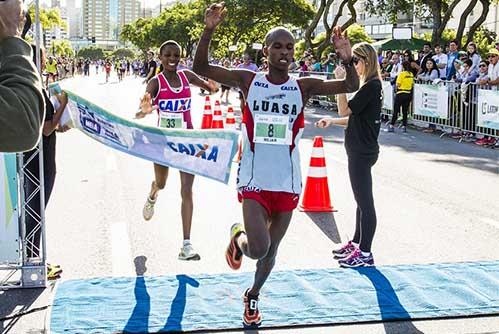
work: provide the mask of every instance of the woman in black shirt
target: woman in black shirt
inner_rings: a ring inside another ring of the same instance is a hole
[[[353,98],[348,102],[346,95],[342,94],[338,96],[338,111],[340,118],[324,118],[317,122],[316,127],[325,128],[331,125],[338,125],[347,126],[345,130],[345,146],[348,157],[348,167],[351,184],[355,199],[357,203],[355,233],[353,239],[339,249],[333,251],[334,256],[339,260],[340,267],[358,267],[375,265],[371,251],[371,246],[377,223],[372,190],[372,182],[371,169],[377,160],[379,152],[378,137],[380,129],[380,119],[382,103],[382,87],[380,73],[375,49],[369,43],[360,43],[353,47],[353,58],[351,63],[345,66],[355,66],[361,80],[361,86]],[[335,72],[337,80],[345,77],[345,70],[339,66]]]

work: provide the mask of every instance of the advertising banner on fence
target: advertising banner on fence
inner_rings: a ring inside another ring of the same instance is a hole
[[[393,111],[393,87],[390,81],[382,81],[383,97],[383,104],[382,109]]]
[[[448,89],[446,86],[436,85],[432,85],[414,84],[414,96],[413,100],[414,106],[414,114],[423,116],[434,117],[444,119],[448,119]]]
[[[478,89],[477,125],[483,127],[499,130],[499,91],[488,90]]]
[[[19,244],[18,203],[17,170],[16,154],[6,154],[0,153],[0,263],[18,263],[20,258],[19,249]]]
[[[145,126],[114,115],[98,106],[71,92],[66,90],[69,99],[68,110],[71,121],[71,126],[77,128],[92,138],[110,147],[128,154],[187,172],[216,180],[227,184],[229,179],[232,160],[237,150],[239,134],[232,130],[195,130],[167,129]],[[50,88],[56,91],[60,91],[60,87],[56,85]]]

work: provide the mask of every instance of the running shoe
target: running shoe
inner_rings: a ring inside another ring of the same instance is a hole
[[[338,261],[338,262],[341,267],[348,268],[354,268],[361,267],[374,266],[374,260],[372,254],[368,255],[369,256],[364,256],[360,250],[361,249],[355,249],[346,259],[342,259]]]
[[[393,133],[394,131],[394,126],[390,125],[389,126],[387,130],[389,133]]]
[[[230,232],[230,242],[225,254],[226,260],[228,264],[231,269],[236,270],[240,268],[242,261],[243,254],[236,241],[238,236],[243,233],[245,233],[242,224],[236,223],[232,225]]]
[[[57,265],[47,264],[47,278],[48,280],[52,280],[59,279],[60,278],[63,271],[59,265]]]
[[[187,244],[182,247],[180,252],[178,256],[178,259],[181,260],[189,261],[190,260],[196,261],[200,260],[200,255],[194,251],[193,247],[191,244]]]
[[[149,221],[152,217],[154,214],[154,206],[156,202],[156,200],[153,200],[148,196],[145,204],[143,210],[143,216],[146,221]]]
[[[407,131],[407,127],[406,126],[402,126],[402,128],[401,128],[403,133],[406,133]]]
[[[244,294],[243,301],[245,309],[244,311],[243,320],[244,325],[249,326],[259,326],[262,321],[262,317],[259,311],[258,306],[258,300],[259,302],[258,296],[249,295],[249,289],[247,289]]]
[[[332,252],[334,256],[335,259],[343,259],[348,257],[356,248],[352,241],[347,241],[349,242],[341,247],[341,248],[333,250]]]

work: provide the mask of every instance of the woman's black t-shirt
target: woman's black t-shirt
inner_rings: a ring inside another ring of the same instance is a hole
[[[379,135],[381,122],[380,117],[383,97],[382,92],[382,86],[381,81],[377,79],[373,79],[364,84],[355,95],[348,103],[349,108],[351,109],[352,113],[349,117],[347,128],[345,130],[345,147],[348,154],[358,154],[367,155],[379,153],[378,137]]]

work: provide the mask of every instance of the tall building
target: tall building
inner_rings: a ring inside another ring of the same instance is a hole
[[[69,37],[74,39],[77,38],[81,38],[83,35],[83,28],[82,11],[82,7],[76,7],[76,0],[66,0],[66,7],[69,24]]]
[[[83,37],[90,39],[95,37],[96,41],[118,40],[121,29],[125,24],[131,23],[135,20],[141,17],[141,4],[139,0],[83,0]]]
[[[97,40],[106,40],[110,39],[110,0],[83,0],[83,37],[89,39],[95,38]]]

